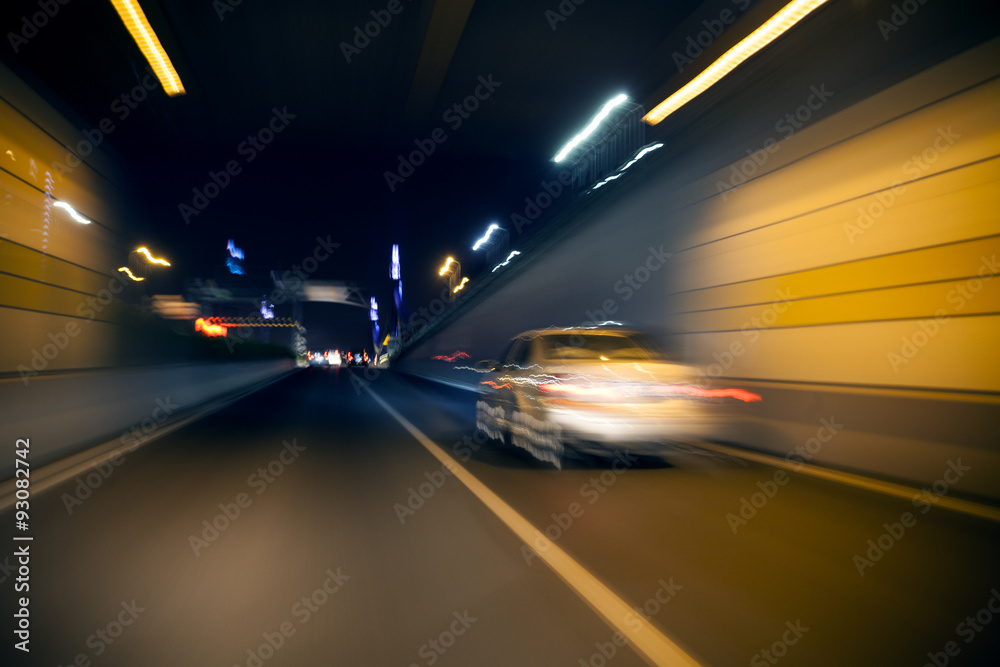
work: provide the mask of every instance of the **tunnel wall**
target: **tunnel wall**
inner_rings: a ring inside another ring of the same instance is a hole
[[[135,214],[121,170],[97,142],[97,147],[66,118],[11,72],[0,65],[0,313],[4,326],[4,345],[0,346],[0,374],[13,374],[20,370],[50,371],[111,365],[118,332],[113,325],[124,292],[130,287],[120,282],[117,267],[127,264],[128,252],[121,234],[129,217]],[[58,202],[66,202],[92,222],[85,224],[75,221],[68,212],[54,205]],[[104,296],[104,302],[87,301],[96,296]]]
[[[466,361],[449,362],[432,358],[464,351],[471,361],[495,356],[506,338],[526,329],[611,319],[670,330],[683,358],[699,364],[707,382],[753,388],[765,400],[740,409],[739,420],[713,437],[784,456],[811,441],[811,462],[913,483],[933,483],[958,459],[971,468],[950,493],[1000,499],[1000,350],[1000,281],[997,275],[1000,126],[1000,42],[991,39],[930,64],[917,63],[928,54],[915,46],[864,70],[878,44],[859,44],[841,60],[826,34],[853,22],[850,16],[833,15],[825,25],[806,27],[786,49],[755,63],[742,82],[719,92],[676,122],[684,130],[664,135],[667,146],[614,195],[588,207],[572,235],[524,260],[499,289],[464,309],[460,317],[413,347],[397,364],[402,370],[474,388],[477,379]],[[832,440],[816,441],[823,419],[840,425]]]
[[[293,369],[295,361],[281,360],[168,366],[47,375],[35,378],[26,386],[16,378],[0,379],[0,403],[4,408],[4,418],[0,424],[0,441],[11,444],[0,452],[0,480],[13,477],[15,441],[21,438],[30,438],[31,466],[35,468],[95,444],[117,439],[124,445],[134,445],[150,436],[165,422],[215,399],[279,377]],[[137,436],[132,428],[139,428]]]

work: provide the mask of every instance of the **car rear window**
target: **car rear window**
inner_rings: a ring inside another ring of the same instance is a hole
[[[650,356],[644,349],[627,337],[618,335],[557,334],[541,336],[541,355],[548,360],[577,360],[610,361],[648,360]]]

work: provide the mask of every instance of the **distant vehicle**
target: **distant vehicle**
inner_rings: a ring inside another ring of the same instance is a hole
[[[310,366],[317,366],[326,365],[327,361],[325,357],[323,352],[319,351],[307,351],[307,358]]]
[[[564,458],[611,457],[621,449],[641,456],[662,457],[670,452],[671,437],[689,436],[710,421],[710,404],[726,394],[697,385],[697,368],[670,360],[648,343],[640,332],[618,328],[582,327],[527,331],[513,339],[499,361],[489,360],[477,363],[477,369],[484,373],[476,406],[476,426],[498,441],[525,449],[539,459],[560,466]]]

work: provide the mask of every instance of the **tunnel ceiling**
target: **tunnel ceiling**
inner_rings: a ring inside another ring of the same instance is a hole
[[[300,0],[280,4],[230,0],[143,1],[142,5],[184,82],[187,96],[171,99],[159,93],[135,111],[142,120],[111,140],[128,158],[143,159],[151,149],[202,150],[208,145],[230,147],[268,122],[273,107],[295,115],[296,141],[332,151],[374,151],[399,152],[439,127],[450,134],[440,153],[545,159],[610,96],[622,90],[642,99],[677,70],[672,63],[651,60],[668,35],[700,3],[639,1],[538,3],[530,0],[339,2]],[[139,83],[146,65],[108,1],[51,3],[51,17],[40,18],[38,0],[4,2],[0,22],[6,36],[2,59],[18,73],[38,77],[92,126],[119,113],[111,104]],[[456,116],[442,117],[448,109],[478,91],[485,99],[466,128],[455,128]]]

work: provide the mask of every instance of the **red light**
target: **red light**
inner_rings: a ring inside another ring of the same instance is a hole
[[[760,396],[746,390],[735,388],[705,389],[694,385],[656,385],[655,390],[655,396],[659,398],[668,398],[672,396],[688,396],[700,398],[732,398],[744,402],[754,402],[762,400]],[[546,383],[539,386],[540,390],[550,393],[557,393],[569,396],[588,397],[586,396],[610,398],[623,396],[622,392],[613,388],[601,387],[590,387],[570,384],[552,383]]]
[[[203,318],[198,318],[195,322],[195,331],[201,331],[204,335],[212,337],[223,337],[227,336],[227,328],[224,326],[208,322]]]
[[[452,356],[444,355],[438,355],[431,358],[434,360],[442,360],[452,362],[458,359],[467,359],[470,357],[467,353],[460,351],[456,351]]]
[[[509,383],[499,384],[491,380],[486,380],[481,382],[481,384],[490,386],[497,389],[505,388],[510,389],[512,388]]]
[[[745,402],[754,402],[763,400],[760,396],[752,392],[737,388],[707,389],[695,386],[687,385],[666,385],[661,387],[665,392],[677,394],[684,394],[697,397],[708,398],[723,398],[727,397],[736,399]]]

